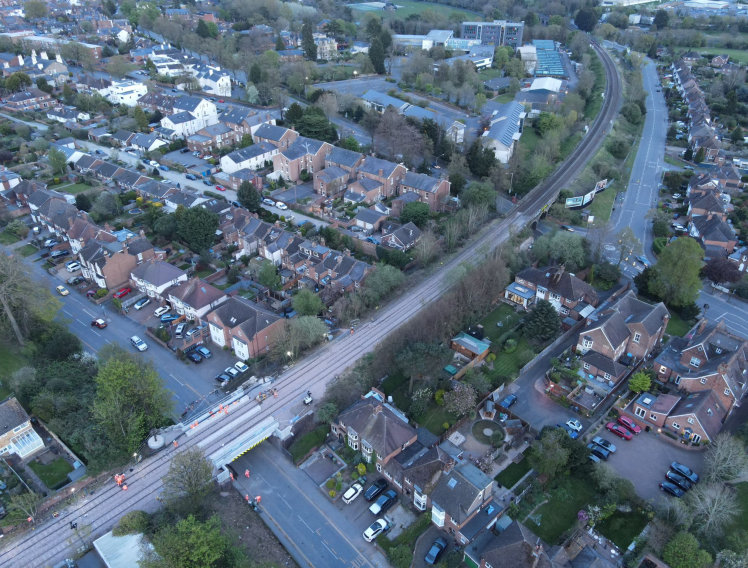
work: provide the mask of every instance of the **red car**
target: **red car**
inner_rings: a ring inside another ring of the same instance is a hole
[[[121,298],[125,296],[131,292],[133,290],[129,287],[124,287],[117,291],[113,296],[113,297],[117,298]]]
[[[631,419],[625,416],[619,416],[618,423],[624,426],[628,429],[635,434],[639,434],[641,432],[641,428]]]
[[[221,191],[226,191],[226,188],[222,187],[224,186],[217,185],[215,186],[216,190]]]
[[[107,323],[102,319],[96,319],[92,321],[91,325],[100,328],[98,329],[103,329],[107,327]]]
[[[626,440],[631,440],[633,436],[627,429],[623,427],[618,424],[612,422],[606,423],[606,429],[620,437]]]
[[[218,101],[219,103],[223,103],[225,102],[224,99],[219,99]]]

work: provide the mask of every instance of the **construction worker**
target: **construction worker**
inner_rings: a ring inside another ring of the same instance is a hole
[[[246,469],[245,472],[245,477],[248,478],[250,477],[250,473],[248,469]]]
[[[173,442],[174,448],[177,448],[178,447],[178,443],[177,440],[174,440]]]

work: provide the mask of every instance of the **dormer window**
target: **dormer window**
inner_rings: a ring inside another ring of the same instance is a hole
[[[695,368],[699,368],[701,361],[698,357],[692,357],[690,360],[689,365]]]
[[[634,343],[639,343],[641,338],[641,334],[639,333],[635,333],[633,339]]]
[[[590,339],[585,339],[587,338],[583,339],[583,348],[588,349],[592,348],[593,344],[593,341]]]

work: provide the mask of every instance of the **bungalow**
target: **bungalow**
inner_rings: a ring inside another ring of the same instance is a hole
[[[199,278],[193,278],[185,282],[180,281],[175,285],[167,289],[164,293],[167,302],[179,315],[183,315],[188,319],[202,321],[205,315],[216,308],[229,298],[225,293]]]
[[[131,138],[130,143],[133,147],[143,153],[154,151],[163,146],[166,146],[166,142],[160,139],[154,134],[145,134],[139,133]]]
[[[69,106],[57,106],[59,107],[50,108],[46,114],[47,118],[64,124],[67,123],[76,123],[90,120],[91,117],[89,113],[80,111],[77,108]]]
[[[169,263],[159,260],[151,259],[140,264],[131,271],[130,277],[140,292],[146,293],[151,298],[155,298],[158,302],[165,298],[164,292],[169,288],[187,280],[187,273]]]
[[[29,416],[15,397],[11,396],[0,403],[0,456],[7,458],[14,454],[23,460],[45,447],[43,440],[34,429]]]
[[[111,136],[111,142],[121,147],[125,147],[129,146],[133,138],[136,136],[135,133],[125,130],[120,129]]]
[[[266,142],[261,142],[232,152],[222,157],[220,162],[222,171],[232,173],[242,169],[248,168],[256,170],[265,167],[267,163],[273,161],[273,157],[278,153],[278,148],[273,144]]]
[[[246,360],[268,352],[275,342],[277,335],[285,324],[285,320],[266,310],[256,303],[234,295],[204,316],[209,324],[211,340],[218,346],[229,346],[240,360]]]
[[[300,136],[287,148],[274,155],[273,160],[274,172],[279,172],[282,177],[293,182],[298,181],[305,172],[311,176],[314,172],[324,168],[324,159],[327,151],[333,147],[328,143]],[[263,128],[269,126],[263,124]]]

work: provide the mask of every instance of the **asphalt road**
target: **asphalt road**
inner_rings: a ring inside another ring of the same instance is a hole
[[[620,79],[609,55],[595,46],[601,56],[607,79],[603,108],[586,136],[575,150],[547,181],[524,198],[515,210],[500,222],[489,224],[472,243],[399,298],[378,312],[377,318],[361,323],[354,333],[328,344],[291,368],[279,377],[275,384],[278,396],[259,404],[245,396],[232,405],[230,413],[219,413],[213,418],[184,433],[177,449],[171,448],[134,466],[128,479],[131,483],[129,491],[124,492],[111,485],[83,501],[79,501],[61,513],[58,520],[40,521],[35,531],[20,535],[0,552],[0,566],[21,566],[54,564],[71,554],[69,520],[82,519],[90,529],[91,537],[100,535],[109,530],[121,515],[132,509],[151,510],[158,505],[155,500],[161,489],[161,479],[168,469],[169,456],[190,447],[200,446],[208,456],[218,451],[270,416],[281,416],[282,410],[308,390],[319,400],[329,382],[375,348],[379,342],[448,290],[452,270],[465,263],[477,263],[517,231],[536,219],[556,198],[557,192],[576,178],[602,143],[618,111],[620,100]]]

